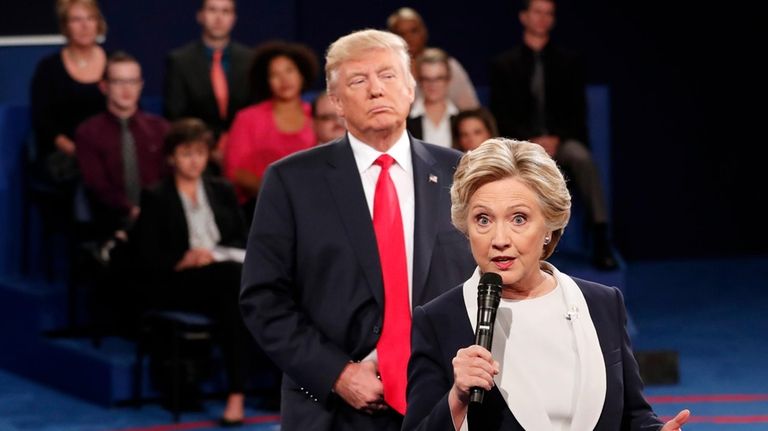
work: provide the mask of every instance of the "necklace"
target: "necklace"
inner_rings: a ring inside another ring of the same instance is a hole
[[[84,59],[86,58],[79,57],[72,52],[71,50],[67,49],[66,51],[71,61],[73,61],[77,67],[77,68],[81,69],[86,68],[89,64],[89,60]]]

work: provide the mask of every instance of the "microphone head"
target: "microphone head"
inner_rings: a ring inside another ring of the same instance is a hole
[[[485,272],[481,277],[479,283],[482,284],[497,285],[501,286],[502,282],[502,278],[499,274],[491,272]]]
[[[502,279],[500,275],[496,273],[488,272],[483,274],[478,284],[478,305],[481,307],[490,307],[494,309],[497,308],[499,303],[502,289]]]

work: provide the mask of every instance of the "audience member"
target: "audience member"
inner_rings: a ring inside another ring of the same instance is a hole
[[[342,137],[346,131],[344,121],[339,117],[327,92],[322,91],[313,99],[312,106],[312,112],[314,131],[317,138],[317,143],[320,144],[326,143]]]
[[[406,40],[411,58],[415,60],[427,47],[428,33],[426,26],[420,14],[410,7],[402,7],[389,16],[387,22],[388,29]],[[471,109],[480,106],[475,89],[467,73],[457,59],[450,57],[449,62],[451,78],[448,85],[448,92],[450,100],[460,109]],[[411,72],[416,75],[416,69]]]
[[[174,170],[172,175],[141,196],[142,211],[131,237],[143,268],[151,274],[152,282],[144,285],[151,286],[145,293],[150,306],[203,313],[212,316],[217,324],[216,336],[222,347],[228,379],[229,394],[221,422],[224,426],[241,424],[244,416],[244,396],[250,339],[239,312],[238,295],[246,233],[244,221],[231,184],[221,179],[204,177],[203,173],[214,141],[212,134],[201,120],[191,118],[174,121],[165,141],[163,153]]]
[[[448,99],[448,84],[450,76],[449,58],[445,52],[438,48],[427,48],[416,59],[416,78],[420,91],[412,105],[407,123],[407,129],[414,137],[436,145],[447,147],[452,147],[451,126],[452,119],[460,110]]]
[[[545,260],[552,254],[570,217],[570,196],[564,177],[551,157],[538,144],[502,139],[491,139],[464,155],[456,171],[451,191],[453,225],[468,237],[477,268],[471,278],[430,303],[414,310],[413,323],[412,358],[409,366],[408,409],[403,430],[594,430],[680,430],[691,414],[685,409],[665,425],[654,413],[642,393],[643,386],[626,329],[627,315],[619,289],[567,276]],[[494,274],[500,282],[495,322],[488,332],[492,338],[490,350],[475,344],[475,334],[481,328],[478,316],[481,276]],[[483,403],[470,405],[470,390],[476,387],[483,390]]]
[[[518,139],[525,139],[540,144],[572,178],[576,187],[587,203],[593,232],[593,262],[600,269],[614,269],[617,263],[609,237],[608,226],[608,212],[597,168],[587,147],[586,105],[584,76],[577,56],[552,43],[550,34],[555,22],[555,0],[526,0],[519,16],[523,29],[523,43],[495,58],[491,67],[490,106],[498,123],[501,135]]]
[[[481,143],[490,138],[498,136],[498,131],[494,117],[486,108],[482,107],[476,109],[461,111],[454,118],[452,125],[453,147],[463,152],[470,151],[478,147]]]
[[[405,404],[405,379],[409,350],[411,306],[425,303],[470,275],[472,262],[465,237],[450,225],[448,189],[460,152],[411,139],[405,129],[406,118],[415,93],[405,41],[390,32],[364,30],[341,37],[329,47],[326,57],[327,90],[348,130],[346,138],[284,158],[267,169],[252,224],[242,281],[241,307],[248,329],[283,372],[281,427],[284,431],[308,430],[400,430]]]
[[[166,117],[171,120],[187,117],[201,118],[213,131],[217,144],[212,155],[220,163],[226,140],[226,132],[229,128],[236,113],[249,104],[250,98],[248,72],[252,59],[252,51],[247,47],[231,39],[231,32],[236,22],[236,0],[202,0],[197,15],[197,20],[201,27],[202,33],[200,38],[172,51],[167,58],[165,81],[164,110]]]
[[[112,54],[107,61],[100,87],[107,101],[107,111],[89,118],[78,127],[75,138],[77,160],[79,164],[84,184],[90,195],[94,218],[99,233],[106,237],[116,234],[118,238],[125,240],[125,232],[139,215],[141,189],[155,184],[169,171],[162,153],[163,141],[169,126],[164,118],[141,111],[138,106],[143,84],[141,67],[135,58],[123,52],[119,51]]]
[[[302,101],[301,95],[312,83],[317,73],[317,60],[315,54],[304,45],[279,41],[269,41],[257,47],[251,72],[251,83],[257,103],[238,112],[232,126],[224,160],[225,175],[235,184],[240,201],[250,213],[260,186],[264,171],[269,164],[291,153],[314,146],[316,142],[312,121],[310,104]]]
[[[96,0],[57,0],[56,11],[61,32],[67,40],[63,49],[43,58],[38,64],[32,78],[30,99],[31,117],[35,141],[34,175],[50,186],[51,193],[42,200],[45,205],[44,216],[53,215],[70,219],[72,201],[79,177],[75,153],[74,134],[78,125],[87,118],[106,109],[104,98],[99,89],[99,82],[103,75],[107,56],[98,42],[98,38],[105,35],[107,27]]]

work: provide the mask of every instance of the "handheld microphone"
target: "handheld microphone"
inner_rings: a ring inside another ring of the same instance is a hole
[[[478,285],[478,292],[477,303],[478,307],[475,340],[475,344],[479,345],[490,351],[492,346],[493,330],[496,314],[500,301],[502,286],[502,279],[500,275],[496,273],[487,272],[482,275]],[[475,403],[482,404],[484,398],[485,390],[478,387],[473,387],[470,391],[470,403]]]

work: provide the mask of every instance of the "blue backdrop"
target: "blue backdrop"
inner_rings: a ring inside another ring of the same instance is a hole
[[[558,23],[554,36],[560,43],[583,50],[590,82],[609,85],[611,97],[614,235],[624,255],[630,258],[743,254],[767,252],[768,233],[760,226],[763,218],[753,208],[765,196],[763,166],[767,153],[763,141],[763,111],[751,108],[763,105],[765,67],[758,65],[766,30],[758,14],[720,4],[707,5],[700,2],[641,2],[619,3],[602,0],[565,0],[558,2]],[[330,42],[347,31],[368,27],[383,27],[388,13],[405,4],[423,13],[429,29],[431,44],[445,48],[465,65],[476,85],[486,86],[489,59],[519,40],[520,29],[516,15],[517,2],[478,1],[414,1],[410,2],[329,0],[323,2],[243,0],[238,3],[239,18],[234,36],[250,46],[271,37],[305,42],[321,56]],[[194,16],[198,2],[189,0],[110,0],[101,3],[110,27],[105,47],[124,49],[136,55],[143,64],[147,83],[145,95],[160,95],[165,53],[199,35]],[[56,47],[0,47],[0,101],[13,104],[26,104],[30,72],[39,58]],[[25,8],[28,4],[19,2],[5,7]]]

